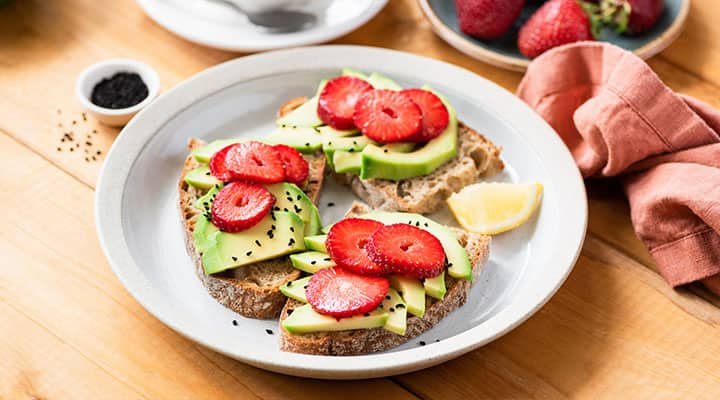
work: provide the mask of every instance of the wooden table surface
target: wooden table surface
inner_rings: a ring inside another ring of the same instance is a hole
[[[205,349],[170,330],[136,303],[114,276],[99,247],[93,220],[93,189],[104,155],[118,132],[84,119],[74,97],[74,79],[86,65],[105,58],[123,56],[144,60],[159,70],[164,90],[210,66],[243,54],[208,49],[183,41],[149,20],[132,0],[98,2],[94,0],[19,0],[0,10],[0,207],[4,212],[0,224],[0,399],[217,399],[226,398],[377,399],[524,398],[720,398],[720,300],[697,286],[672,291],[659,276],[647,251],[632,232],[627,204],[616,181],[589,182],[590,218],[586,243],[573,273],[554,298],[531,319],[501,339],[453,361],[412,374],[367,381],[330,382],[289,377],[256,369]],[[670,87],[720,106],[720,1],[694,0],[686,31],[671,47],[648,62]],[[335,42],[387,47],[432,57],[465,67],[513,91],[522,75],[482,64],[456,51],[434,35],[415,0],[394,0],[365,26]],[[60,140],[70,130],[81,140],[78,148]]]

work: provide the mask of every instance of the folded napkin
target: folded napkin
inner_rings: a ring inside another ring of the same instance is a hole
[[[703,102],[688,96],[675,93],[665,85],[646,63],[630,52],[606,43],[583,42],[552,49],[532,62],[518,89],[518,95],[552,125],[567,145],[584,177],[620,177],[629,200],[632,221],[636,234],[647,246],[664,278],[674,287],[702,279],[710,290],[720,293],[720,158],[720,112]]]

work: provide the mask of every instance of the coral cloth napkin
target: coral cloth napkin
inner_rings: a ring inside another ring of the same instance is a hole
[[[620,177],[630,204],[632,221],[636,234],[645,243],[663,276],[673,287],[701,280],[713,291],[720,293],[720,158],[720,112],[695,98],[675,93],[665,85],[646,63],[630,52],[606,43],[583,42],[552,49],[532,62],[518,89],[518,95],[552,125],[567,145],[584,177]]]

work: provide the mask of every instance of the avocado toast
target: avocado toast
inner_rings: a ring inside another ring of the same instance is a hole
[[[210,188],[202,188],[191,185],[193,174],[204,167],[197,158],[207,161],[210,155],[196,156],[209,148],[199,139],[190,139],[188,146],[192,153],[186,159],[179,183],[179,205],[186,236],[186,246],[188,253],[194,261],[196,273],[207,289],[209,294],[221,304],[246,317],[265,319],[277,318],[286,300],[284,296],[279,290],[280,286],[299,277],[301,272],[293,268],[288,258],[284,256],[260,261],[238,268],[228,269],[218,273],[208,274],[203,266],[202,254],[196,247],[195,233],[198,226],[207,222],[203,208],[197,203],[213,188],[215,183],[209,175],[201,174],[197,179],[210,179],[203,186],[210,184]],[[313,202],[317,202],[321,190],[325,166],[324,156],[310,154],[304,156],[309,166],[308,178],[299,186]]]
[[[357,196],[374,208],[393,211],[403,211],[417,213],[431,213],[437,211],[449,196],[479,179],[490,177],[502,171],[504,166],[500,156],[501,149],[484,136],[457,119],[454,109],[444,97],[436,93],[448,109],[450,122],[444,132],[432,140],[421,143],[392,143],[382,144],[369,140],[356,129],[339,130],[325,124],[316,113],[320,96],[325,90],[327,82],[322,81],[314,98],[299,97],[291,99],[279,109],[277,122],[280,128],[269,137],[271,141],[293,145],[291,136],[300,133],[302,145],[312,142],[316,149],[322,149],[327,159],[327,165],[336,172],[335,176],[338,182],[349,186]],[[388,78],[378,74],[365,75],[353,69],[345,69],[342,76],[358,77],[383,90],[401,90],[400,86]],[[430,87],[422,87],[426,91],[434,92]]]
[[[479,277],[482,268],[489,256],[490,236],[469,233],[461,229],[449,228],[466,253],[469,263],[470,275],[463,278],[455,278],[449,272],[444,277],[443,285],[438,285],[439,279],[426,279],[424,285],[418,285],[424,292],[420,294],[421,310],[413,310],[411,306],[413,290],[408,282],[396,282],[390,276],[391,288],[384,302],[385,320],[376,310],[357,317],[337,320],[319,317],[310,311],[297,293],[302,287],[294,288],[291,283],[290,289],[298,299],[289,298],[281,313],[279,327],[281,349],[285,351],[319,355],[357,355],[383,351],[400,345],[428,330],[450,313],[465,304],[473,281]],[[363,204],[356,202],[346,214],[347,218],[363,216],[371,212],[370,208]],[[301,321],[288,325],[289,318],[293,316]],[[418,220],[423,217],[414,217],[410,214],[396,213],[400,215],[408,215],[410,220]],[[393,319],[403,319],[395,326],[391,324]],[[348,325],[348,330],[339,330],[343,324]],[[312,315],[297,317],[300,312]],[[307,278],[299,284],[307,284]],[[282,289],[287,292],[287,283]],[[346,322],[354,323],[354,327]]]

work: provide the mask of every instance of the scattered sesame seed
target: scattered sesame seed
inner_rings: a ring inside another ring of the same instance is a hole
[[[428,223],[426,221],[424,224],[425,227],[429,227]]]
[[[97,160],[96,156],[93,156],[91,157],[93,161],[96,161]]]
[[[291,287],[293,283],[293,281],[289,281],[286,285],[287,287]]]
[[[310,143],[308,141],[307,143],[306,141],[305,146],[310,147]]]
[[[386,294],[385,299],[390,300],[391,298],[388,294],[387,296]]]
[[[83,112],[81,115],[82,115],[83,121],[87,121],[87,118],[86,113]]]
[[[390,312],[394,312],[395,310],[392,306],[389,310]]]
[[[73,150],[74,152],[74,148],[71,147],[69,150],[72,152]]]
[[[388,149],[384,149],[384,153],[388,153]]]
[[[298,194],[296,198],[297,200],[301,200],[302,199],[302,195],[300,194]]]
[[[328,207],[332,207],[336,204],[332,202],[328,202],[327,205]]]
[[[252,253],[252,251],[248,251],[246,254],[246,256],[250,256]]]
[[[276,206],[274,208],[275,211],[280,211],[280,208]]]
[[[235,326],[239,325],[237,324],[239,323],[235,320],[232,320],[232,324]]]
[[[262,246],[259,240],[255,240],[255,242],[258,247],[262,247]]]
[[[286,197],[288,201],[292,202],[293,200],[293,198],[289,196],[287,197]]]
[[[324,257],[324,261],[331,261],[331,258],[330,257],[326,257],[325,259]]]
[[[426,342],[422,341],[420,341],[419,344],[421,346],[425,346],[426,344]]]
[[[233,261],[237,261],[239,259],[235,256],[233,256],[231,257]]]
[[[367,313],[362,314],[366,317],[367,317],[371,314]]]
[[[312,260],[310,264],[312,265],[316,265],[317,261],[316,260]]]
[[[75,121],[74,119],[72,122],[73,125],[76,125],[77,123],[76,119]]]
[[[287,314],[287,315],[291,315],[292,314],[294,310],[293,309],[288,309]]]
[[[283,208],[283,211],[288,212],[289,210],[287,208]]]
[[[350,148],[348,151],[351,153],[355,151],[355,149],[354,148]]]
[[[302,288],[307,289],[308,285],[304,285],[304,287]]]
[[[288,191],[287,191],[284,193],[288,196],[290,196],[290,192]]]
[[[440,339],[436,339],[435,341],[436,343],[440,341]]]
[[[298,213],[302,212],[302,208],[298,207],[297,205],[293,205],[295,212]]]
[[[267,329],[265,330],[268,335],[273,335],[273,331],[271,329]]]
[[[405,308],[405,305],[401,303],[398,304],[397,303],[395,307],[399,309],[401,309]]]
[[[58,151],[62,151],[61,147],[57,147],[57,151],[60,152]]]
[[[291,226],[290,229],[291,232],[294,232],[295,231],[294,227]]]
[[[377,307],[381,309],[385,307],[381,304]]]
[[[275,230],[276,228],[276,226],[275,225],[271,225],[271,230]]]

